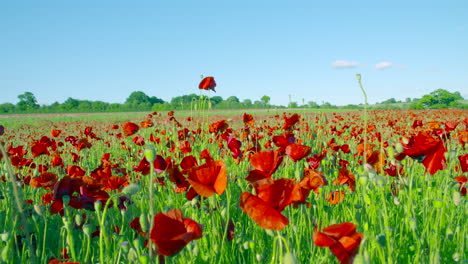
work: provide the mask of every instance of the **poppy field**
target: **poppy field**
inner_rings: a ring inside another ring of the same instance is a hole
[[[37,118],[33,120],[20,117],[0,119],[1,162],[0,171],[0,262],[5,263],[446,263],[468,263],[468,203],[466,199],[466,185],[468,173],[468,110],[415,110],[407,111],[383,110],[367,112],[320,113],[294,112],[231,115],[227,116],[171,112],[157,112],[129,116],[105,117],[88,116],[70,119]],[[214,89],[214,81],[206,81],[205,89]]]

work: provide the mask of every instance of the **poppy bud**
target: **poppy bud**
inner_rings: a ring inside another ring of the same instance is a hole
[[[154,147],[155,146],[147,146],[145,149],[144,154],[146,159],[149,163],[153,163],[155,161],[156,157],[156,151]]]
[[[128,253],[127,257],[130,263],[137,263],[138,261],[138,255],[136,251],[134,250],[136,249],[130,248],[129,252]]]
[[[413,231],[416,230],[417,226],[417,220],[414,218],[410,218],[409,221],[409,226]]]
[[[122,189],[122,194],[125,195],[131,196],[139,192],[140,188],[141,187],[137,184],[131,184]]]
[[[447,228],[446,233],[447,240],[451,241],[453,238],[453,234],[454,234],[452,230],[449,228]]]
[[[460,254],[457,252],[452,255],[452,259],[456,262],[459,262],[460,260]]]
[[[250,249],[252,249],[252,251],[255,247],[255,242],[253,241],[249,241],[249,245],[248,243]]]
[[[101,211],[102,207],[102,204],[100,200],[97,200],[94,204],[95,210],[97,211]]]
[[[140,261],[140,263],[144,264],[148,264],[149,262],[149,256],[147,255],[141,255],[139,259]]]
[[[36,204],[34,204],[34,209],[35,211],[39,216],[44,217],[44,211],[43,206]]]
[[[198,244],[197,246],[196,244],[193,248],[192,253],[193,256],[198,256],[199,250]]]
[[[461,198],[461,195],[459,191],[453,191],[452,194],[452,199],[455,205],[458,206],[460,204],[462,196]]]
[[[83,229],[82,229],[84,234],[89,237],[90,235],[91,237],[91,228],[89,224],[85,224],[84,226],[83,224]]]
[[[441,208],[445,205],[444,204],[443,200],[439,199],[435,199],[434,201],[433,199],[433,206],[436,208]]]
[[[298,262],[298,261],[295,255],[291,252],[286,252],[288,253],[285,253],[283,257],[283,262],[281,263],[288,264],[297,264]]]
[[[1,257],[2,261],[6,263],[8,258],[9,248],[9,246],[5,246],[2,251],[1,253]],[[10,260],[11,262],[11,259]]]
[[[243,243],[243,246],[244,250],[248,250],[249,248],[249,242],[247,241]]]
[[[75,221],[76,225],[81,226],[82,222],[83,224],[83,219],[80,214],[76,214],[75,217]]]
[[[361,74],[356,74],[356,79],[357,77],[358,82],[361,82]]]
[[[353,261],[353,264],[362,264],[366,263],[364,260],[364,259],[362,255],[356,255],[356,256]]]
[[[366,185],[368,181],[368,178],[365,176],[361,176],[358,178],[358,182],[362,185]]]
[[[256,258],[258,262],[261,262],[262,260],[262,255],[258,254],[256,254]]]
[[[0,234],[0,238],[3,242],[7,242],[9,239],[11,235],[9,232],[4,232],[6,233],[2,233]]]
[[[273,231],[269,229],[266,229],[265,232],[266,234],[272,237],[275,237],[275,235]]]
[[[148,232],[149,228],[149,224],[147,219],[146,214],[142,213],[140,216],[139,220],[140,224],[141,227],[143,232]]]

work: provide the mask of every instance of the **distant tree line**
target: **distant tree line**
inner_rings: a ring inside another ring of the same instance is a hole
[[[253,109],[276,108],[296,108],[319,109],[336,109],[341,108],[358,110],[364,107],[363,104],[356,105],[352,104],[341,106],[337,106],[327,102],[323,102],[319,104],[313,101],[305,102],[303,98],[302,105],[291,100],[287,106],[275,105],[271,105],[269,96],[265,95],[258,100],[253,101],[249,99],[240,100],[237,96],[231,96],[225,99],[220,96],[215,96],[209,97],[191,94],[174,97],[168,102],[154,96],[149,96],[139,90],[131,93],[124,103],[109,103],[101,101],[79,100],[70,97],[62,103],[56,102],[49,105],[39,105],[34,94],[30,92],[26,92],[17,96],[19,100],[16,104],[8,103],[0,104],[0,114],[27,113],[54,113],[77,112],[117,112],[140,111],[195,110],[201,107],[208,109]],[[438,89],[420,98],[406,98],[404,102],[392,98],[370,106],[369,109],[426,109],[457,108],[468,109],[468,103],[464,99],[459,92],[452,93],[443,89]]]

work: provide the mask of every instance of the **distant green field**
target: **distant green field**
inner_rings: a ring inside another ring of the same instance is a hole
[[[56,122],[94,121],[107,122],[123,122],[142,118],[151,112],[123,112],[121,113],[74,113],[52,114],[30,114],[0,115],[0,124],[10,127],[15,127],[20,124],[39,125],[49,121]],[[198,116],[202,115],[213,116],[213,115],[228,116],[242,115],[243,113],[247,113],[257,115],[278,115],[285,112],[290,113],[315,113],[344,112],[355,111],[357,110],[341,109],[241,109],[237,110],[210,110],[203,113],[195,111],[175,111],[174,116],[179,117]],[[163,116],[167,116],[167,111],[160,112]]]

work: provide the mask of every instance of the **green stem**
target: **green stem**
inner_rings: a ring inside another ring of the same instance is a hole
[[[119,194],[114,194],[110,196],[106,202],[102,215],[99,220],[99,213],[97,213],[100,226],[99,246],[100,250],[100,262],[103,263],[107,263],[105,262],[105,258],[104,249],[105,249],[104,242],[104,237],[106,236],[105,221],[106,216],[108,207],[113,198],[114,198]]]
[[[364,96],[364,103],[365,101],[364,108],[364,146],[363,161],[363,165],[367,162],[367,158],[366,157],[367,151],[366,146],[368,133],[367,132],[368,128],[367,124],[368,120],[367,112],[368,104],[368,99],[367,94],[362,84],[361,79],[361,75],[357,73],[356,77],[358,81],[360,88]]]
[[[43,217],[44,221],[44,230],[42,250],[41,255],[41,263],[45,263],[46,262],[45,257],[45,247],[46,243],[47,231],[48,226],[47,223],[48,223],[47,218],[46,216]]]
[[[63,220],[67,234],[67,243],[71,253],[72,257],[73,260],[77,260],[76,256],[75,246],[72,230],[72,220],[70,216],[70,214],[68,210],[68,204],[63,203],[65,204],[63,205],[65,214],[62,220]]]
[[[154,171],[154,161],[153,161],[151,162],[150,163],[150,172],[149,191],[149,200],[150,220],[150,228],[148,232],[150,233],[153,228],[154,222],[153,220],[154,216],[153,197],[153,191]],[[152,240],[150,239],[148,240],[149,252],[149,263],[152,263],[153,252],[152,251]]]
[[[7,172],[9,181],[10,181],[11,187],[12,192],[17,209],[18,214],[21,220],[23,227],[26,243],[29,250],[29,259],[32,264],[36,264],[36,258],[35,251],[30,240],[30,235],[28,227],[28,223],[24,215],[23,205],[21,197],[22,197],[21,191],[17,187],[15,181],[16,181],[14,175],[12,167],[8,159],[8,154],[4,147],[2,143],[0,143],[0,152],[3,153],[3,159],[6,165]]]

